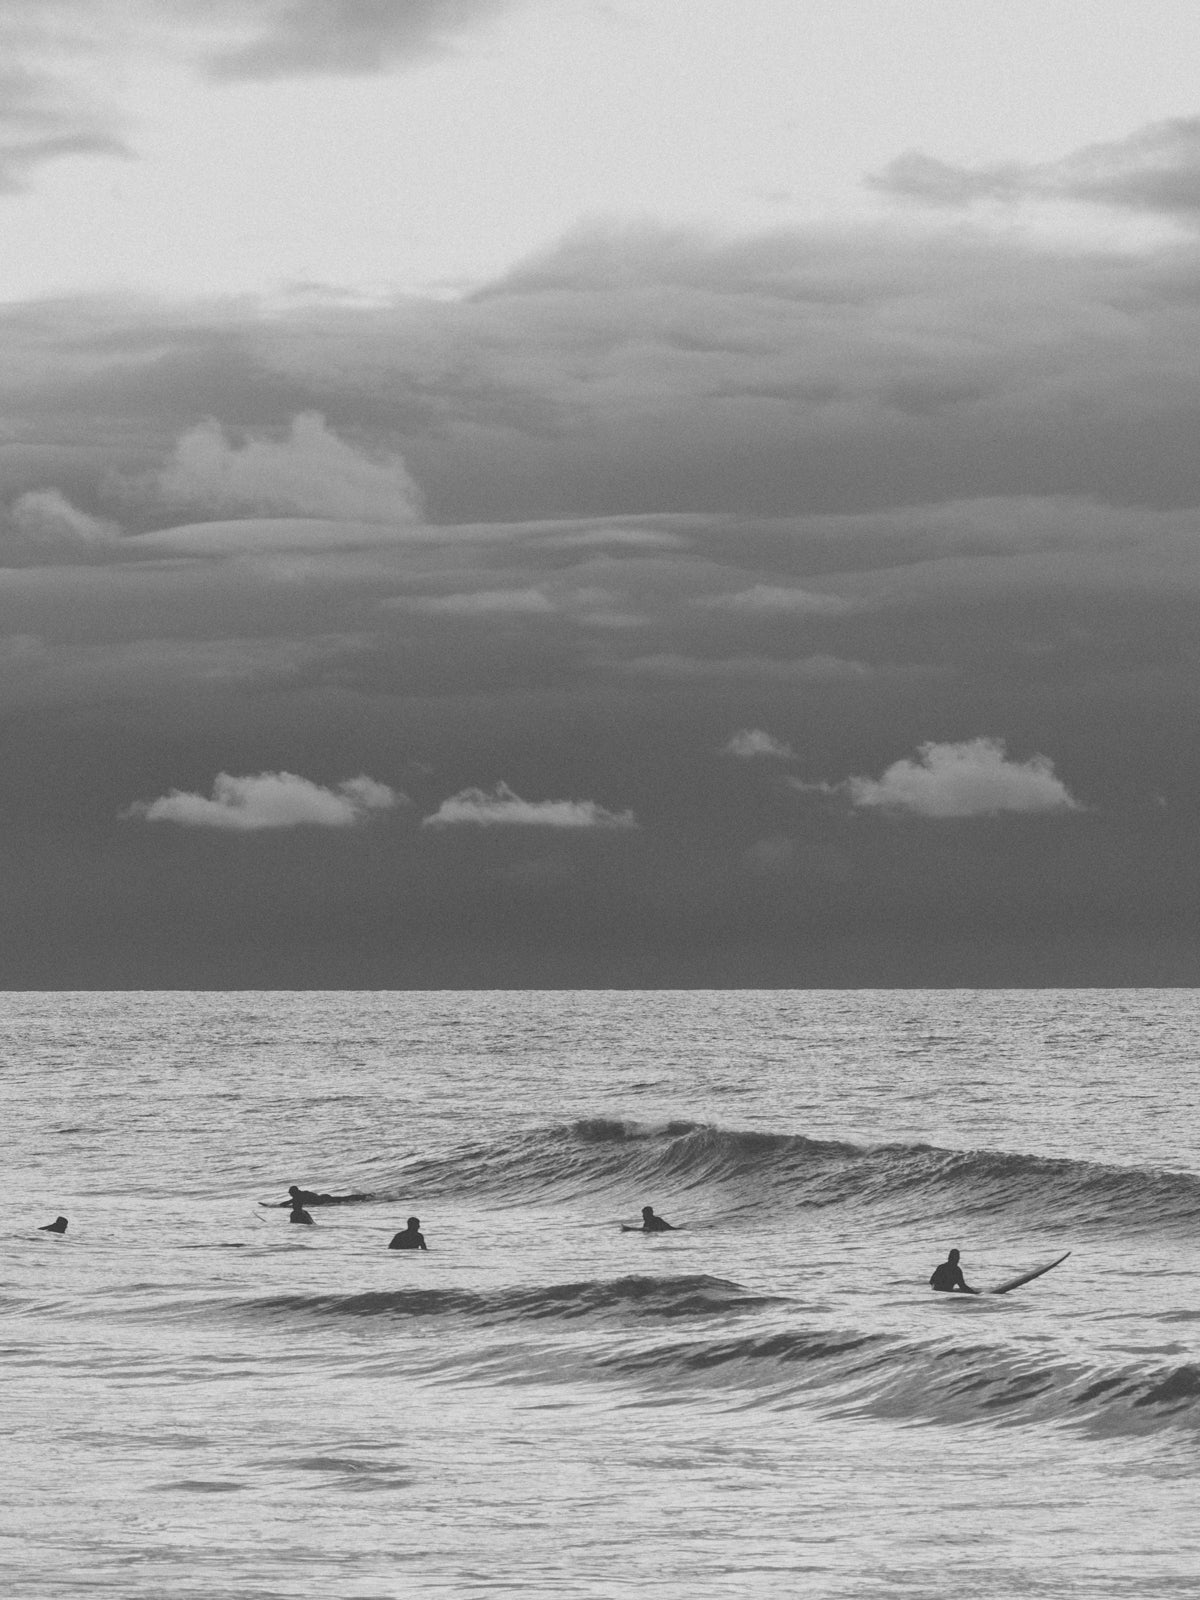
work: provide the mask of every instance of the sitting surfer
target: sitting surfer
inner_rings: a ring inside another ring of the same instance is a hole
[[[945,1292],[958,1292],[974,1295],[982,1292],[966,1284],[960,1264],[960,1252],[956,1248],[950,1250],[947,1260],[937,1266],[929,1280],[930,1287],[936,1291]]]
[[[658,1233],[666,1231],[675,1231],[674,1226],[661,1217],[655,1214],[652,1206],[647,1205],[642,1208],[642,1227],[624,1227],[622,1231],[641,1231],[647,1233]]]
[[[391,1240],[388,1249],[417,1250],[426,1250],[427,1246],[423,1235],[420,1231],[420,1222],[418,1217],[410,1216],[407,1220],[405,1229],[397,1233]]]
[[[64,1216],[60,1215],[50,1224],[41,1225],[38,1231],[49,1231],[58,1234],[63,1234],[67,1231],[68,1223],[68,1219]]]
[[[289,1223],[313,1225],[313,1219],[309,1213],[297,1199],[292,1206],[289,1217]]]

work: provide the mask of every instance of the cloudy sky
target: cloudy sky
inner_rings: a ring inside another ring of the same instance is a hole
[[[1200,85],[1200,7],[1187,0],[237,0],[0,0],[0,982],[23,987],[1200,983]]]

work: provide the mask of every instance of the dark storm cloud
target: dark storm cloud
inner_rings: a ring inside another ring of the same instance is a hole
[[[974,167],[955,166],[915,151],[900,156],[872,181],[876,188],[935,205],[960,206],[987,199],[1010,202],[1028,198],[1076,201],[1180,217],[1190,221],[1200,217],[1200,117],[1175,118],[1148,125],[1122,140],[1089,145],[1057,161],[1041,163],[999,163]]]
[[[516,4],[518,0],[237,0],[233,3],[211,0],[205,9],[236,32],[237,40],[204,50],[202,58],[207,72],[216,79],[272,79],[319,74],[355,75],[382,72],[392,66],[447,51],[468,31]]]
[[[470,302],[426,318],[420,332],[382,314],[358,384],[389,359],[406,363],[409,384],[395,420],[411,439],[405,455],[438,517],[553,515],[658,509],[782,515],[1032,492],[1195,504],[1200,471],[1189,441],[1200,416],[1200,387],[1188,347],[1197,324],[1194,254],[1152,261],[1110,256],[1071,259],[962,237],[932,248],[879,235],[787,236],[736,243],[643,232],[574,240]]]
[[[133,157],[131,123],[119,100],[120,72],[113,71],[112,55],[131,40],[168,60],[185,61],[205,75],[218,80],[268,80],[325,74],[354,76],[380,73],[447,52],[477,28],[520,0],[117,0],[101,6],[93,0],[0,0],[0,194],[23,191],[45,165],[77,157]]]
[[[56,161],[81,156],[129,156],[130,150],[123,135],[123,120],[117,106],[90,84],[77,63],[80,52],[85,58],[99,49],[94,36],[95,20],[79,5],[49,1],[12,3],[0,5],[0,179],[0,193],[23,190],[38,169]]]
[[[1196,721],[1200,576],[1200,252],[1074,255],[959,233],[937,241],[820,231],[733,242],[642,228],[578,234],[466,302],[323,306],[258,317],[251,306],[60,303],[0,311],[0,710],[7,757],[0,770],[9,981],[63,973],[143,981],[403,982],[984,981],[1184,972],[1197,946]],[[361,827],[150,826],[118,814],[172,797],[212,819],[214,775],[293,775],[336,799],[349,772],[413,800]]]
[[[13,358],[0,390],[17,436],[80,452],[84,429],[155,462],[209,415],[224,432],[279,436],[299,413],[319,412],[338,439],[401,456],[437,522],[710,512],[773,517],[1004,496],[1074,495],[1112,501],[1191,506],[1200,498],[1200,464],[1190,443],[1200,415],[1200,378],[1191,354],[1200,322],[1196,253],[1076,258],[958,237],[940,247],[873,234],[787,236],[735,244],[644,232],[597,243],[598,263],[578,240],[466,304],[314,311],[257,323],[245,310],[198,309],[189,320],[140,307],[102,317],[85,308],[14,309],[2,331]]]

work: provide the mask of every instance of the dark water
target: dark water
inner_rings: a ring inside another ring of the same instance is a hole
[[[375,1596],[516,1592],[555,1595],[1166,1595],[1200,1591],[1200,1115],[1195,993],[1112,993],[119,995],[3,996],[9,1221],[0,1304],[0,1587],[15,1595]],[[1060,1268],[1007,1297],[935,1297],[925,1280],[952,1243],[983,1288],[1070,1249]],[[289,1182],[366,1199],[313,1209],[315,1227],[293,1227],[277,1204]],[[420,1214],[428,1253],[388,1252],[387,1241],[410,1213]],[[647,1202],[682,1227],[659,1237],[620,1232]],[[63,1238],[36,1231],[60,1211],[72,1219]]]

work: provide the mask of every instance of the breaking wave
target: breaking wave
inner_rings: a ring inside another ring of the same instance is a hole
[[[728,1130],[691,1120],[649,1124],[606,1118],[592,1118],[530,1131],[508,1141],[464,1146],[446,1156],[408,1164],[394,1194],[481,1194],[511,1202],[607,1192],[625,1197],[625,1190],[673,1196],[706,1189],[720,1212],[775,1206],[879,1208],[897,1221],[951,1212],[957,1217],[1004,1212],[1035,1216],[1045,1226],[1069,1225],[1075,1233],[1097,1225],[1106,1229],[1194,1229],[1200,1222],[1200,1177],[1190,1174],[990,1150],[953,1150],[920,1143],[866,1146],[790,1133]]]

